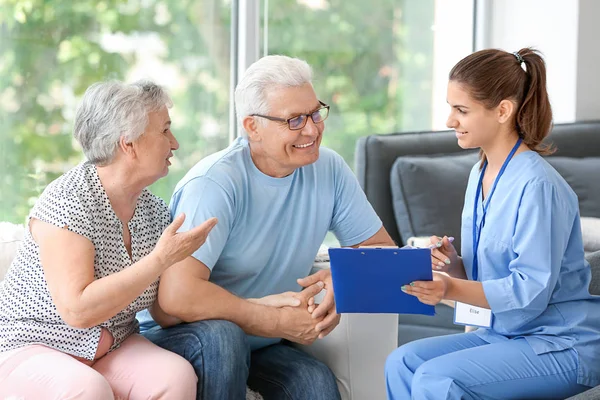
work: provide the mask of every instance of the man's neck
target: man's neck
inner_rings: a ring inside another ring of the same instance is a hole
[[[276,178],[282,178],[291,175],[294,171],[294,169],[284,168],[279,165],[272,159],[268,157],[264,151],[259,147],[261,146],[253,145],[249,147],[252,161],[258,170],[260,170],[264,174]]]

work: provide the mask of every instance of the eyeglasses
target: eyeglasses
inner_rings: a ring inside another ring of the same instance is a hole
[[[309,116],[315,124],[320,123],[327,119],[329,112],[330,106],[320,101],[319,102],[322,107],[311,113],[307,114],[303,114],[287,119],[263,115],[257,114],[252,114],[249,116],[265,118],[272,121],[285,122],[287,123],[290,130],[299,130],[304,128],[308,120]]]

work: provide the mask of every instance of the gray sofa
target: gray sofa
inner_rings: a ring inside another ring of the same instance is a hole
[[[453,131],[421,132],[385,135],[372,135],[359,139],[356,146],[355,169],[359,182],[387,230],[398,245],[404,245],[409,237],[445,234],[456,237],[455,245],[460,249],[460,221],[468,175],[478,156],[476,151],[465,151],[458,146]],[[585,122],[555,125],[547,141],[556,145],[557,151],[547,159],[567,181],[578,195],[582,217],[600,218],[600,121]],[[463,328],[453,324],[453,309],[440,303],[436,308],[436,315],[432,317],[416,315],[399,315],[398,345],[420,338],[462,332]],[[596,282],[600,277],[600,255],[596,254],[593,263]],[[577,397],[577,399],[600,399],[600,392],[597,397]],[[599,288],[595,285],[596,295]]]
[[[597,295],[600,295],[600,251],[590,254],[586,257],[592,269],[592,281],[590,285],[590,293]],[[576,396],[571,397],[567,400],[600,400],[600,385]]]

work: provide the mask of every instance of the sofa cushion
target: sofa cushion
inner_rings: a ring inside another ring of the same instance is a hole
[[[466,154],[456,155],[444,155],[428,157],[398,157],[391,170],[390,180],[395,218],[401,236],[404,241],[411,236],[447,235],[455,237],[455,246],[459,251],[460,247],[461,217],[465,192],[470,171],[478,159],[477,153],[471,152]]]
[[[600,251],[600,218],[586,217],[581,217],[581,226],[584,249],[587,252],[591,252]]]
[[[581,216],[600,218],[600,180],[598,176],[600,169],[600,157],[577,158],[552,156],[546,158],[549,164],[553,166],[567,182],[578,196]]]
[[[592,278],[589,289],[591,294],[600,295],[600,251],[598,251],[587,255],[586,258],[590,265],[592,272]]]

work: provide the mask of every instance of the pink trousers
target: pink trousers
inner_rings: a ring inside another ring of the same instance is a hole
[[[0,399],[22,400],[53,399],[59,400],[86,399],[102,400],[121,399],[125,400],[154,399],[195,400],[196,394],[197,378],[191,364],[178,355],[158,347],[140,335],[134,334],[124,341],[119,348],[96,361],[90,367],[69,355],[41,345],[33,345],[5,352],[0,354]]]

